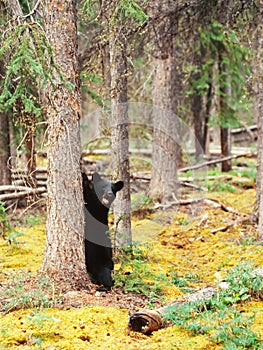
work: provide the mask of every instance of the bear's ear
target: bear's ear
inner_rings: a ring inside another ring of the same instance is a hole
[[[113,192],[115,192],[115,193],[121,190],[122,189],[124,185],[123,181],[119,181],[113,184]]]
[[[101,176],[96,172],[95,172],[92,177],[93,183],[95,183],[101,180]]]

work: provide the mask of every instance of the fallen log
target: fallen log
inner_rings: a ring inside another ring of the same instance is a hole
[[[11,170],[12,174],[19,174],[19,175],[21,174],[28,175],[28,173],[27,169],[22,169],[12,168]],[[39,167],[35,169],[34,172],[35,173],[37,174],[44,173],[44,174],[47,173],[47,168],[45,167]]]
[[[187,296],[180,298],[173,303],[163,307],[158,308],[154,310],[149,309],[145,309],[138,311],[134,313],[130,316],[128,324],[128,328],[130,331],[139,332],[148,335],[155,331],[170,325],[164,319],[170,308],[176,306],[180,305],[184,303],[190,303],[205,300],[209,300],[213,296],[220,290],[227,290],[229,287],[229,283],[221,282],[217,288],[213,287],[206,287],[196,292],[188,294]],[[255,274],[263,278],[263,268],[255,269]]]
[[[12,186],[16,188],[17,192],[2,194],[0,196],[0,201],[4,201],[12,199],[17,199],[25,197],[29,195],[36,194],[41,194],[46,192],[46,187],[33,188],[20,186]],[[2,187],[9,187],[9,192],[11,187],[11,186],[0,186],[0,191],[1,193]],[[15,191],[15,190],[16,189],[12,190]],[[6,191],[8,190],[7,188]]]
[[[239,121],[241,125],[243,126],[238,128],[232,129],[231,130],[231,134],[237,134],[247,132],[247,133],[251,133],[253,131],[257,131],[258,128],[256,124],[248,126],[249,125],[247,125],[243,122]]]
[[[81,156],[82,158],[85,157],[93,155],[109,155],[111,154],[111,150],[109,149],[92,149],[88,150],[83,150]],[[130,149],[129,152],[131,154],[136,154],[140,155],[149,156],[152,154],[152,150],[150,149]],[[39,151],[38,150],[37,155],[42,157],[45,158],[47,157],[47,152],[45,151]],[[91,160],[93,159],[89,160],[94,163],[97,160]]]
[[[192,293],[185,297],[180,298],[173,303],[166,306],[155,309],[156,310],[144,309],[136,312],[130,316],[128,324],[128,329],[132,331],[139,332],[147,335],[164,327],[168,324],[163,320],[166,313],[169,308],[175,306],[186,303],[194,302],[200,300],[207,300],[211,298],[217,291],[217,289],[212,287],[206,287],[199,291]]]
[[[24,186],[8,185],[1,185],[0,188],[0,193],[3,192],[7,192],[28,191],[32,190],[32,188],[30,187]]]

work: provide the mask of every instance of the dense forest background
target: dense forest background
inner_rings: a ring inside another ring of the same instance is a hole
[[[110,164],[107,171],[113,178],[122,177],[126,185],[120,197],[118,216],[122,216],[120,227],[127,237],[131,236],[128,213],[130,209],[130,175],[135,169],[130,169],[129,147],[133,149],[144,148],[152,150],[149,195],[161,201],[170,200],[178,191],[178,168],[208,159],[216,150],[224,158],[221,163],[222,171],[231,171],[231,148],[235,143],[236,135],[246,133],[247,144],[256,146],[257,135],[256,128],[260,113],[261,56],[260,19],[261,3],[256,1],[202,1],[186,2],[122,1],[82,1],[72,4],[78,13],[72,20],[77,27],[77,37],[71,42],[75,62],[70,73],[70,53],[65,50],[69,46],[70,32],[62,29],[65,19],[56,18],[57,25],[48,29],[47,24],[53,19],[46,12],[46,4],[38,2],[6,1],[1,3],[2,12],[1,83],[1,153],[2,185],[11,184],[11,168],[15,169],[19,159],[23,158],[23,167],[30,179],[30,185],[36,186],[36,153],[44,155],[47,150],[49,131],[56,126],[48,118],[51,112],[50,105],[58,103],[58,86],[62,83],[64,91],[59,99],[65,98],[66,90],[80,89],[73,98],[78,105],[76,113],[81,117],[81,150],[111,148]],[[61,4],[54,4],[54,19]],[[255,217],[258,217],[259,197],[255,210]],[[65,43],[58,41],[63,32]],[[62,59],[67,53],[68,59]]]

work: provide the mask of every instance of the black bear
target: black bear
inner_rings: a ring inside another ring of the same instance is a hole
[[[111,274],[114,266],[112,258],[112,247],[109,235],[108,216],[110,206],[116,197],[116,193],[123,188],[124,183],[120,181],[113,183],[103,180],[97,172],[95,172],[92,177],[92,181],[90,181],[85,173],[82,173],[83,191],[85,206],[85,251],[86,267],[92,278],[93,282],[101,286],[100,290],[109,290],[113,285],[113,280]]]

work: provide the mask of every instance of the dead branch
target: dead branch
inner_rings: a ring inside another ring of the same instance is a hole
[[[248,215],[248,216],[240,218],[237,218],[237,220],[233,221],[226,225],[221,227],[216,228],[208,232],[208,233],[212,234],[216,234],[218,232],[224,232],[228,230],[230,228],[237,225],[241,225],[248,222],[251,222],[251,215]]]
[[[187,181],[179,181],[179,184],[182,186],[192,188],[200,191],[204,191],[207,192],[207,188],[193,184],[192,184]]]
[[[225,204],[218,200],[213,198],[205,198],[204,201],[206,204],[211,205],[211,203],[214,207],[219,208],[226,212],[229,212],[236,215],[239,215],[239,213],[232,208],[228,206],[225,205]]]
[[[219,284],[218,288],[212,287],[206,287],[196,292],[190,294],[184,297],[179,298],[173,303],[169,305],[153,310],[145,309],[138,311],[131,315],[129,319],[128,326],[129,330],[142,333],[147,335],[164,327],[170,325],[170,324],[165,323],[164,318],[170,308],[176,306],[186,303],[189,303],[204,300],[208,300],[220,290],[227,289],[229,288],[229,283],[223,282]],[[263,267],[255,270],[255,274],[263,278]]]
[[[230,224],[220,227],[214,229],[208,232],[208,233],[212,234],[216,234],[218,232],[224,232],[228,230],[230,228],[236,225],[237,223],[237,221],[233,222],[230,223]]]
[[[220,158],[213,160],[205,162],[191,166],[179,169],[178,171],[181,172],[185,172],[190,170],[194,170],[211,165],[221,163],[227,160],[235,159],[243,157],[255,157],[256,155],[255,153],[251,152],[247,153],[245,153],[237,155],[234,155],[226,157]]]
[[[204,200],[204,198],[188,198],[190,199],[182,200],[178,200],[169,202],[165,204],[161,204],[157,203],[155,204],[154,209],[165,209],[169,208],[173,206],[188,205],[194,204]]]
[[[250,141],[252,141],[253,142],[256,138],[254,134],[253,135],[253,130],[256,130],[257,132],[257,125],[248,126],[245,122],[241,121],[238,122],[243,126],[243,128],[239,128],[242,129],[239,131],[239,129],[238,130],[238,131],[236,130],[236,133],[240,132],[240,133],[244,132],[244,131],[249,135]],[[234,134],[235,132],[231,133]]]
[[[239,213],[232,208],[228,206],[227,206],[218,200],[217,199],[209,198],[188,198],[190,199],[178,200],[172,201],[166,204],[161,204],[157,203],[154,207],[154,209],[160,209],[158,208],[166,209],[172,206],[178,206],[189,205],[198,203],[202,201],[207,204],[210,205],[211,205],[216,208],[219,208],[226,212],[229,212],[236,215],[239,215]]]

